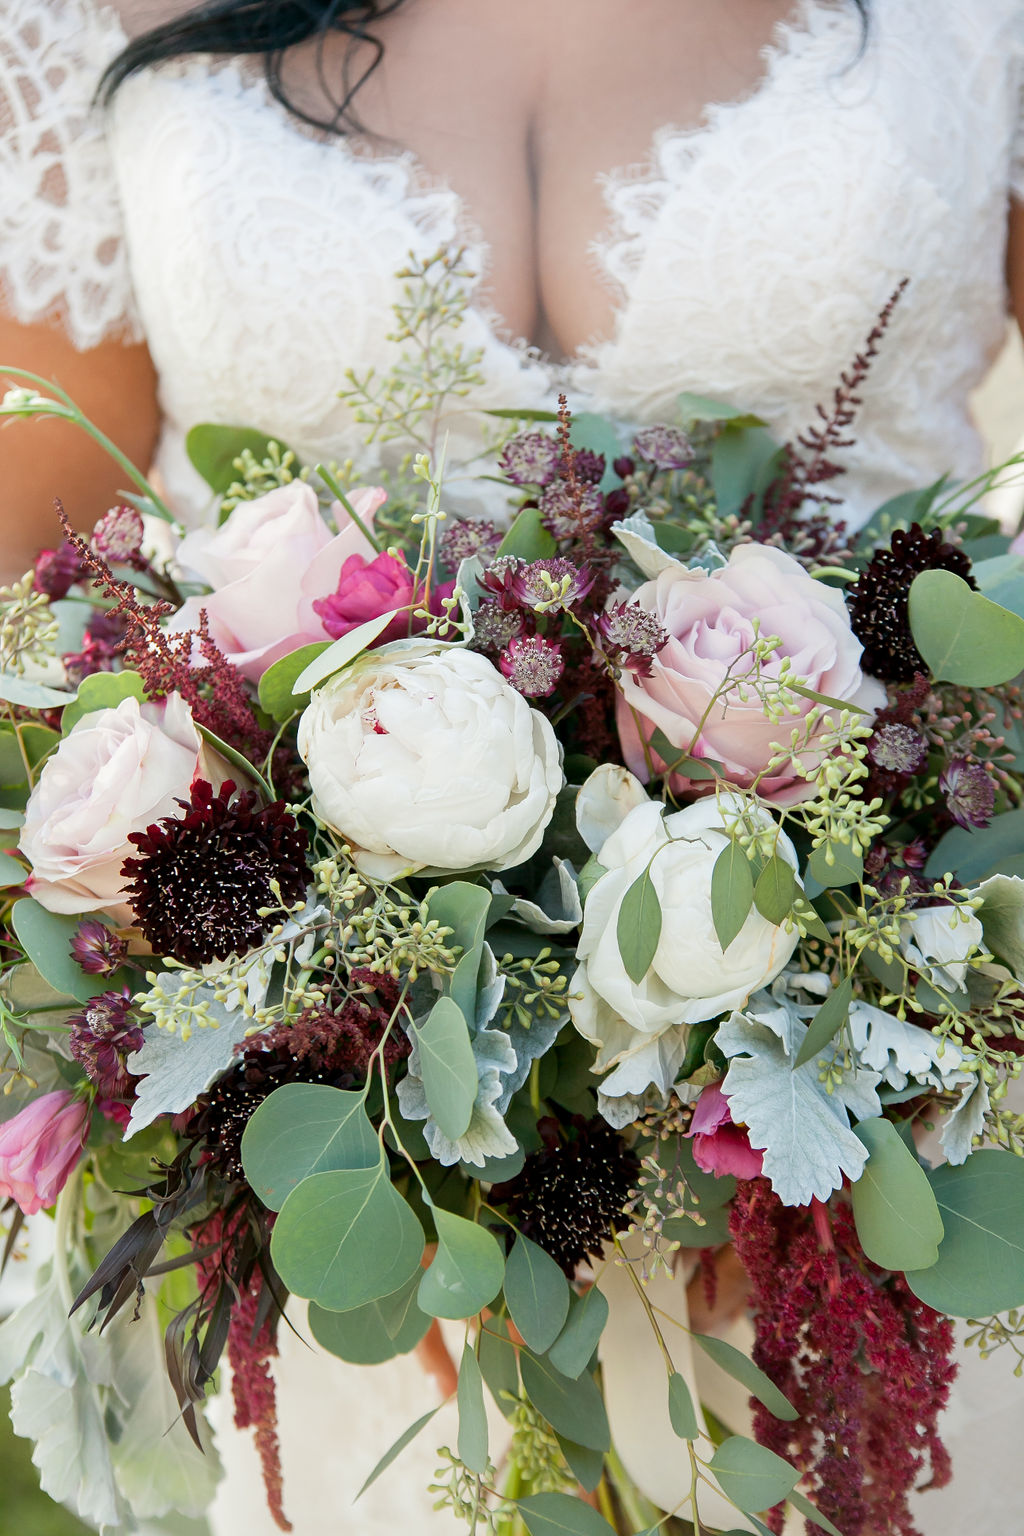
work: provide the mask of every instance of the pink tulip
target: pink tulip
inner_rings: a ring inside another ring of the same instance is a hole
[[[687,1135],[693,1138],[694,1159],[700,1169],[717,1177],[732,1175],[741,1179],[755,1178],[762,1173],[763,1153],[750,1146],[746,1129],[733,1123],[728,1100],[717,1083],[704,1088],[697,1103]]]
[[[0,1196],[13,1198],[26,1215],[36,1214],[39,1210],[52,1206],[82,1154],[91,1115],[90,1103],[68,1090],[57,1090],[32,1101],[11,1119],[0,1125]]]

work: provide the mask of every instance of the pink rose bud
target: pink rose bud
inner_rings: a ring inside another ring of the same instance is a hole
[[[374,643],[377,647],[425,629],[425,621],[411,618],[413,608],[423,605],[424,591],[416,588],[413,574],[403,553],[395,555],[383,553],[368,561],[358,552],[344,561],[334,594],[313,602],[312,607],[332,639],[337,639],[363,624],[391,610],[401,610]],[[443,611],[439,601],[452,593],[454,583],[447,583],[433,589],[429,610],[439,616]]]
[[[694,1160],[699,1168],[718,1177],[732,1175],[741,1179],[751,1179],[762,1174],[763,1153],[751,1147],[746,1128],[735,1124],[732,1119],[729,1102],[718,1083],[706,1086],[697,1102],[687,1135],[693,1139]]]
[[[40,1210],[52,1206],[82,1154],[91,1115],[90,1103],[68,1090],[57,1090],[32,1101],[14,1117],[0,1126],[0,1196],[12,1198],[26,1215],[36,1214]]]

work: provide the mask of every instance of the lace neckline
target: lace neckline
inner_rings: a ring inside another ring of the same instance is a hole
[[[525,337],[513,334],[496,309],[478,295],[473,304],[494,345],[515,353],[523,362],[547,370],[553,388],[570,383],[580,371],[590,371],[617,341],[629,299],[628,273],[639,256],[637,237],[619,205],[622,193],[641,201],[653,215],[667,190],[664,163],[669,152],[692,163],[737,116],[766,105],[783,88],[811,42],[824,37],[828,43],[852,31],[849,0],[797,0],[790,13],[778,19],[760,53],[763,69],[747,91],[735,98],[706,103],[697,122],[688,125],[666,124],[654,129],[646,154],[638,161],[598,174],[608,221],[590,243],[591,258],[614,299],[608,335],[591,338],[563,359],[556,359]],[[337,155],[362,168],[404,206],[414,222],[421,222],[432,202],[445,203],[458,242],[472,251],[479,273],[488,270],[491,248],[469,207],[444,175],[432,173],[412,149],[378,153],[363,139],[327,135],[293,116],[273,96],[264,75],[246,59],[195,55],[157,67],[160,77],[188,82],[205,79],[259,110],[276,113],[284,130],[325,155]],[[111,30],[120,49],[129,37],[114,0],[92,0],[95,13]],[[137,89],[146,75],[128,81],[123,90]]]

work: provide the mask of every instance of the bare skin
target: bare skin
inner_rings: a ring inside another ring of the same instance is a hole
[[[368,135],[410,148],[430,174],[446,179],[460,195],[492,251],[485,296],[511,335],[529,338],[556,358],[610,333],[613,301],[588,254],[591,243],[608,229],[600,187],[601,173],[644,161],[658,127],[699,124],[708,101],[739,99],[755,89],[764,71],[762,52],[793,0],[632,0],[626,28],[619,0],[515,0],[409,0],[375,29],[386,47],[384,61],[359,92],[355,107]],[[18,422],[4,432],[0,525],[0,580],[24,571],[40,545],[53,540],[52,497],[60,493],[75,521],[86,527],[107,508],[122,477],[76,430],[54,422],[27,427]],[[155,378],[144,347],[108,343],[78,354],[56,325],[18,326],[0,310],[0,359],[56,379],[138,464],[147,465],[160,427]],[[312,46],[294,49],[286,77],[291,94],[315,113],[325,110]],[[134,32],[191,7],[182,0],[125,0],[122,10],[127,27]],[[1024,208],[1014,208],[1010,223],[1010,272],[1018,316],[1024,321]],[[340,79],[345,44],[334,38],[326,51],[326,72]],[[356,73],[368,56],[357,51],[350,62]]]

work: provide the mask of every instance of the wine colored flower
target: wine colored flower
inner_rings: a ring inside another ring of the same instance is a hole
[[[312,606],[330,637],[336,640],[364,623],[392,610],[400,610],[374,644],[380,645],[423,631],[426,621],[411,619],[412,607],[425,605],[425,591],[418,586],[403,552],[383,553],[368,561],[359,553],[351,554],[342,567],[335,592],[325,598],[314,600]],[[433,588],[430,595],[429,611],[437,615],[443,614],[442,599],[451,595],[455,583],[449,582]]]
[[[635,455],[660,470],[678,470],[687,468],[693,461],[694,451],[689,439],[681,429],[665,424],[655,424],[638,432],[632,442]]]
[[[701,1169],[718,1177],[730,1175],[743,1179],[755,1178],[762,1173],[763,1153],[751,1147],[746,1129],[733,1122],[728,1100],[718,1083],[704,1087],[696,1106],[687,1135],[693,1139],[694,1160]]]
[[[909,591],[916,576],[926,570],[940,569],[951,571],[976,589],[969,558],[961,549],[943,540],[942,531],[937,528],[926,534],[916,522],[907,531],[895,531],[889,548],[878,549],[856,582],[847,592],[847,605],[853,630],[863,645],[862,667],[867,674],[887,681],[908,682],[928,669],[913,640],[909,622]]]
[[[956,823],[965,828],[981,828],[989,825],[995,805],[995,786],[992,778],[983,765],[958,758],[948,764],[941,773],[939,786],[946,799],[946,807]]]
[[[65,540],[56,550],[44,548],[37,557],[34,569],[34,586],[36,591],[44,593],[53,601],[63,599],[74,584],[84,578],[87,574],[78,551],[69,541]]]
[[[482,602],[473,617],[474,627],[472,646],[477,651],[497,652],[505,650],[513,638],[522,633],[524,622],[522,614],[517,610],[508,608],[498,599],[489,599]]]
[[[517,435],[506,444],[499,457],[499,467],[509,481],[518,486],[532,486],[545,487],[557,477],[561,460],[561,451],[557,440],[540,432],[528,432]]]
[[[485,562],[495,555],[502,539],[502,534],[495,524],[485,519],[470,519],[452,518],[444,525],[439,542],[439,557],[446,568],[456,574],[463,561],[479,554]]]
[[[726,566],[711,572],[671,567],[634,593],[631,600],[654,615],[670,637],[654,658],[647,678],[625,671],[619,683],[618,724],[625,760],[635,773],[647,778],[649,757],[656,770],[666,764],[648,745],[656,727],[679,752],[721,761],[731,782],[746,788],[757,779],[759,796],[780,805],[792,804],[814,792],[792,761],[784,761],[768,776],[764,772],[778,745],[803,727],[812,709],[817,712],[808,743],[799,754],[805,773],[821,761],[814,739],[832,723],[834,716],[803,695],[795,696],[781,720],[771,709],[773,686],[784,661],[789,661],[792,678],[814,691],[862,708],[865,722],[886,702],[882,684],[865,678],[860,667],[861,644],[852,631],[842,595],[811,576],[797,560],[775,547],[747,544],[734,549]],[[758,635],[778,637],[780,645],[757,671],[752,650]],[[676,793],[692,788],[684,774],[674,774],[671,786]]]
[[[604,497],[595,485],[580,481],[575,492],[568,482],[560,480],[547,487],[543,493],[540,503],[541,519],[545,527],[559,540],[577,539],[586,532],[596,530],[603,523],[606,511]]]
[[[71,956],[85,973],[93,975],[108,975],[117,969],[127,951],[127,945],[119,935],[98,919],[85,919],[79,925],[71,940],[70,947]]]
[[[484,656],[456,647],[415,641],[369,653],[315,692],[299,723],[298,748],[308,767],[315,813],[353,846],[356,865],[374,875],[388,879],[426,867],[435,870],[506,869],[524,861],[537,850],[563,781],[559,747],[549,722],[529,706]]]
[[[140,513],[130,506],[122,505],[112,508],[98,521],[93,530],[91,538],[92,548],[108,563],[136,564],[142,562],[142,548],[145,530],[143,519]]]
[[[40,1210],[52,1206],[82,1154],[91,1114],[89,1103],[69,1090],[57,1090],[32,1101],[16,1115],[0,1125],[0,1196],[13,1199],[25,1215],[34,1215]]]
[[[307,837],[281,801],[261,808],[255,791],[235,792],[235,785],[228,779],[216,794],[210,784],[201,780],[193,783],[190,801],[178,800],[182,811],[129,836],[140,855],[124,861],[125,889],[138,925],[156,952],[198,966],[234,955],[242,956],[260,942],[279,917],[281,909],[304,899],[308,875],[305,858]]]
[[[564,557],[554,557],[529,563],[520,561],[507,571],[505,582],[510,597],[520,606],[538,612],[559,612],[571,609],[583,600],[593,588],[595,578],[593,572]]]
[[[564,662],[558,643],[537,635],[513,638],[499,659],[500,670],[514,689],[525,697],[549,697],[554,690],[564,670]]]
[[[669,635],[657,616],[631,601],[612,604],[593,619],[593,626],[599,637],[602,651],[615,667],[630,670],[641,676],[650,676],[652,658],[668,643]]]
[[[178,562],[213,589],[208,596],[190,597],[167,624],[172,632],[197,629],[200,612],[207,612],[211,638],[220,650],[250,681],[256,682],[273,662],[301,646],[330,638],[313,604],[337,589],[342,567],[352,554],[365,554],[369,547],[362,530],[337,503],[332,509],[339,532],[333,537],[321,513],[316,494],[306,482],[294,481],[256,500],[240,503],[220,528],[198,528],[187,535],[178,549]],[[349,500],[361,522],[369,529],[386,493],[377,488],[352,491]]]
[[[928,748],[926,739],[911,725],[897,721],[889,720],[879,724],[868,744],[868,756],[874,765],[885,772],[897,775],[911,775],[920,771],[927,759]]]
[[[80,1012],[69,1019],[69,1045],[72,1056],[105,1099],[120,1100],[131,1096],[136,1079],[126,1066],[130,1053],[140,1049],[144,1040],[143,1028],[133,1011],[131,995],[127,992],[109,991],[91,999]]]
[[[129,837],[172,809],[197,776],[219,785],[225,777],[225,763],[205,745],[181,696],[173,693],[156,703],[126,697],[115,708],[92,712],[79,719],[45,763],[28,802],[19,846],[33,869],[28,885],[32,896],[51,911],[74,914],[97,910],[106,911],[120,924],[131,924],[133,911],[126,898],[121,866],[130,849]]]

